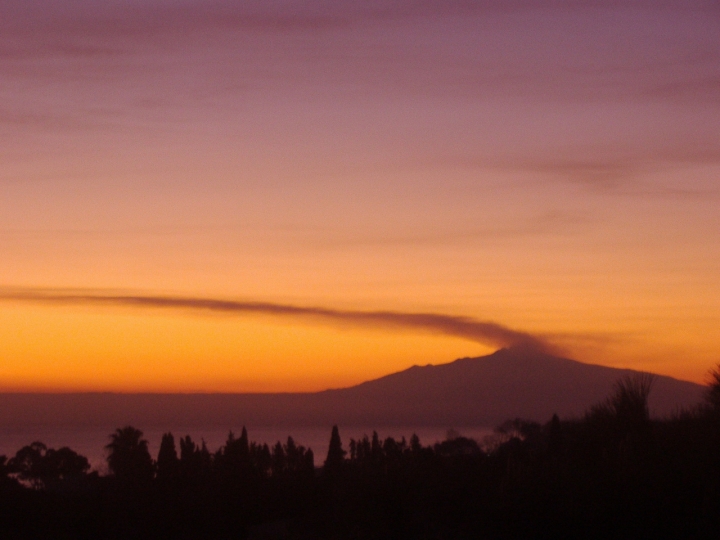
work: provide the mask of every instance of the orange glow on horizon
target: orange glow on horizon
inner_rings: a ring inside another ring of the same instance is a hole
[[[428,364],[442,358],[448,361],[469,351],[476,355],[492,352],[489,348],[444,337],[366,330],[332,328],[279,322],[268,318],[256,320],[245,317],[212,316],[208,317],[152,313],[102,312],[80,308],[19,307],[9,312],[0,309],[1,337],[8,355],[25,358],[24,362],[16,367],[6,365],[0,372],[0,389],[4,391],[103,391],[126,392],[242,392],[315,391],[355,384],[416,364]]]
[[[23,359],[23,363],[6,363],[0,373],[0,391],[218,392],[262,392],[313,391],[349,386],[417,365],[446,363],[460,357],[488,355],[494,348],[462,339],[430,333],[355,327],[308,321],[285,320],[270,316],[214,315],[143,309],[100,308],[0,304],[0,336],[6,357]],[[573,358],[586,362],[651,371],[704,383],[706,371],[712,366],[713,341],[705,341],[707,365],[679,363],[675,359],[689,353],[678,345],[694,337],[668,327],[663,339],[649,348],[641,326],[615,321],[616,326],[602,326],[603,321],[595,316],[596,326],[576,327],[550,337]],[[532,312],[524,313],[526,325],[534,318]],[[695,356],[703,344],[695,340],[693,349]],[[541,326],[532,330],[541,334]]]

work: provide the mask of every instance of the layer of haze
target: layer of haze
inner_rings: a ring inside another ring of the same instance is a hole
[[[368,1],[4,0],[0,5],[0,286],[6,291],[0,304],[0,390],[239,391],[309,390],[348,385],[408,367],[486,353],[504,343],[445,332],[441,328],[254,312],[231,313],[97,302],[36,302],[32,292],[73,291],[73,295],[197,299],[309,307],[344,313],[425,314],[487,323],[537,340],[581,361],[652,371],[701,382],[720,357],[720,5],[713,1],[662,2],[494,1]]]

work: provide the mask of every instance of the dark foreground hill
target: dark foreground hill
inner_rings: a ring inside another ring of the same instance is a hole
[[[260,394],[124,394],[102,393],[65,394],[0,394],[0,427],[39,426],[81,426],[110,428],[129,424],[149,428],[189,427],[276,426],[328,426],[334,424],[364,426],[493,426],[507,419],[518,417],[545,422],[555,413],[564,418],[580,416],[591,406],[607,398],[617,380],[638,372],[580,363],[572,360],[518,350],[504,349],[485,357],[460,359],[448,364],[418,366],[349,388],[311,393]],[[666,416],[682,407],[690,407],[700,402],[705,386],[657,375],[650,398],[651,414],[656,417]]]

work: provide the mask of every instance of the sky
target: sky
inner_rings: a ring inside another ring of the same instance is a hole
[[[645,370],[703,383],[720,360],[720,8],[718,1],[448,1],[4,0],[0,5],[0,391],[240,392],[311,391],[351,385],[419,364],[438,364],[519,344],[591,363]]]

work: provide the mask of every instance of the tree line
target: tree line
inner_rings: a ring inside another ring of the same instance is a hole
[[[251,442],[244,427],[239,437],[230,432],[224,446],[213,452],[187,435],[176,440],[172,433],[163,434],[157,457],[152,457],[141,431],[129,425],[110,434],[107,450],[108,475],[91,472],[87,459],[68,448],[52,449],[37,441],[20,449],[12,458],[0,457],[0,538],[142,539],[179,538],[229,539],[234,538],[459,538],[716,538],[720,529],[720,370],[713,372],[704,404],[662,420],[651,420],[647,404],[653,378],[643,375],[618,381],[611,396],[574,420],[553,417],[543,424],[516,418],[497,427],[491,439],[479,442],[450,432],[446,440],[425,447],[415,434],[409,440],[371,435],[343,443],[338,426],[332,427],[328,454],[317,466],[312,450],[296,444],[292,437],[272,445]]]

